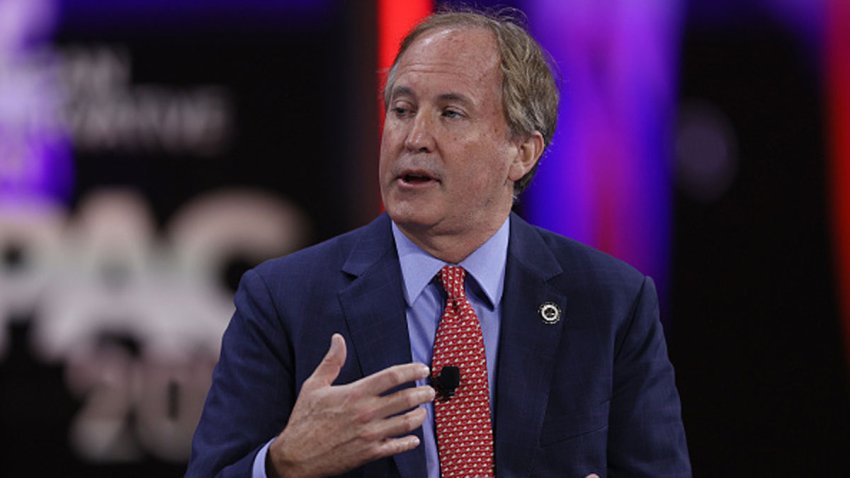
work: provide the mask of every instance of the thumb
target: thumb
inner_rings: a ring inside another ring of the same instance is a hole
[[[316,381],[318,386],[330,386],[338,376],[341,369],[345,362],[347,354],[345,340],[340,334],[336,333],[331,337],[331,343],[328,351],[320,363],[316,368],[310,377],[310,381]]]

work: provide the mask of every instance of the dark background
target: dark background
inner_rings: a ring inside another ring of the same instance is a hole
[[[687,2],[680,47],[679,96],[683,105],[698,99],[724,112],[736,143],[736,172],[728,188],[714,199],[697,198],[681,183],[673,184],[673,238],[667,330],[671,358],[676,368],[695,476],[850,476],[850,396],[845,346],[842,342],[829,199],[824,79],[817,41],[810,32],[795,31],[753,0],[741,2]],[[119,44],[133,53],[133,84],[157,83],[177,88],[200,84],[224,85],[231,93],[235,122],[227,146],[211,157],[158,151],[74,151],[74,190],[63,199],[72,218],[81,200],[104,185],[128,187],[142,194],[160,228],[192,197],[224,187],[249,187],[292,202],[307,218],[306,243],[314,243],[365,223],[381,211],[376,187],[378,126],[374,2],[294,2],[277,10],[252,1],[239,8],[220,1],[205,9],[190,1],[185,8],[162,4],[161,10],[133,6],[104,8],[92,1],[62,3],[51,44],[59,50],[70,45]],[[0,362],[0,474],[4,476],[181,476],[186,464],[146,455],[124,463],[92,463],[69,449],[68,427],[85,400],[67,390],[63,363],[47,363],[31,352],[28,314],[7,321],[11,346]],[[237,255],[220,272],[220,281],[232,289],[240,273],[257,261]],[[14,245],[2,244],[4,267],[10,271],[23,259]],[[137,357],[140,345],[130,336],[106,337]]]

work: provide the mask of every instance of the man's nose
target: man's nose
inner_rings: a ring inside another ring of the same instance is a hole
[[[415,116],[405,139],[405,148],[413,152],[431,152],[434,148],[434,138],[432,132],[432,124],[427,114],[419,110]]]

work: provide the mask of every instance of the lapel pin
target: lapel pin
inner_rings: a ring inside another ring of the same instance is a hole
[[[541,317],[544,323],[548,325],[553,325],[557,323],[560,319],[561,315],[561,310],[555,303],[551,302],[545,302],[541,304],[538,310]]]

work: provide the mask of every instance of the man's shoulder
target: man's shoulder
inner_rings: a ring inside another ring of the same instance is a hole
[[[542,246],[546,251],[531,251],[535,255],[548,254],[542,261],[555,261],[567,276],[581,275],[585,281],[608,282],[642,283],[645,276],[633,266],[607,253],[573,239],[557,233],[519,220],[517,230],[521,231],[516,234],[523,247]]]
[[[252,271],[266,279],[295,274],[301,277],[306,277],[317,274],[326,274],[340,271],[355,248],[366,243],[365,247],[374,247],[378,244],[393,240],[389,236],[389,222],[385,214],[380,216],[370,223],[339,235],[283,256],[267,260],[256,266]]]
[[[591,264],[595,266],[620,270],[624,273],[629,274],[641,274],[633,266],[620,259],[600,250],[576,240],[542,228],[536,227],[546,243],[549,244],[553,252],[557,255],[562,256],[570,261],[586,264]]]

